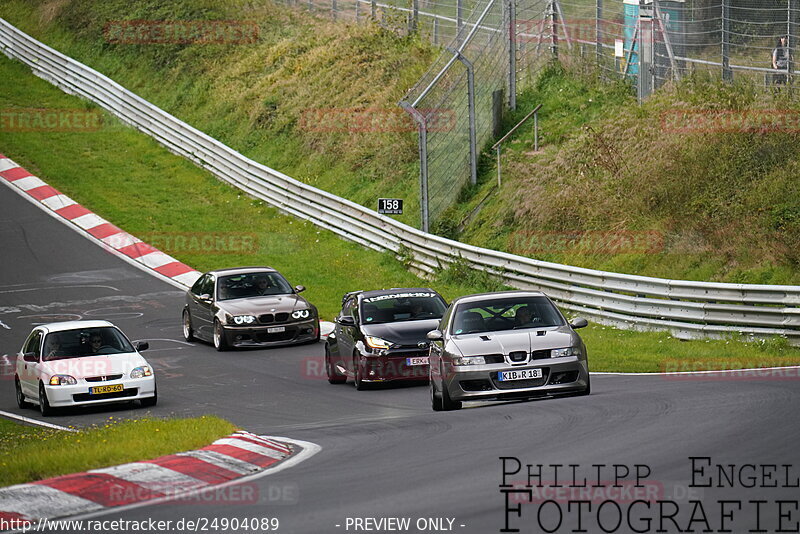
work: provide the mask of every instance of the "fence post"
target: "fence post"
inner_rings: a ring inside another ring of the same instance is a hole
[[[549,15],[551,23],[551,53],[554,59],[558,60],[558,18],[557,11],[555,8],[555,0],[551,0],[548,4]]]
[[[732,81],[733,75],[729,65],[730,37],[730,0],[722,0],[721,4],[722,14],[722,47],[721,51],[722,55],[722,78],[726,81]]]
[[[419,0],[412,0],[412,12],[411,17],[409,23],[409,33],[413,33],[417,30],[419,18]]]
[[[356,0],[355,3],[355,19],[357,23],[359,22],[360,10],[360,6],[361,0]]]
[[[639,51],[638,58],[639,62],[638,77],[638,95],[640,102],[647,98],[652,92],[654,86],[653,79],[655,74],[654,69],[654,22],[653,18],[654,12],[653,4],[645,4],[646,0],[640,0],[639,7]]]
[[[332,19],[336,21],[337,13],[337,0],[331,0],[331,5]]]
[[[433,19],[433,43],[434,45],[438,45],[439,37],[439,21],[438,17],[437,17]]]
[[[373,21],[377,20],[377,11],[376,0],[371,0],[371,17]]]
[[[596,62],[598,70],[598,76],[600,73],[600,68],[602,64],[602,32],[601,23],[603,15],[603,0],[596,0]]]
[[[475,100],[474,71],[472,63],[458,50],[449,49],[450,52],[456,55],[457,59],[466,67],[468,76],[468,98],[469,120],[470,158],[470,183],[474,186],[477,182],[477,148],[475,118]]]
[[[788,0],[787,11],[787,29],[786,33],[787,37],[787,43],[789,51],[789,59],[787,69],[788,84],[791,90],[793,83],[794,61],[794,52],[795,48],[794,41],[794,36],[792,34],[792,27],[795,23],[794,16],[793,16],[797,9],[796,0]]]
[[[457,26],[457,34],[460,33],[461,29],[463,25],[463,0],[457,0],[456,12]]]
[[[400,102],[400,106],[404,108],[414,119],[418,126],[419,149],[420,161],[420,203],[421,223],[422,231],[427,233],[429,230],[429,208],[428,185],[427,144],[427,125],[425,116],[407,102]]]
[[[516,110],[516,55],[517,51],[516,36],[516,0],[508,0],[508,18],[509,16],[508,33],[509,65],[508,81],[509,91],[509,110]]]

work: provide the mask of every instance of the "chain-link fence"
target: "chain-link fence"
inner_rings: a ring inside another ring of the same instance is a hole
[[[287,3],[323,12],[336,19],[371,20],[395,30],[417,31],[445,50],[400,104],[413,116],[419,128],[422,227],[425,231],[455,202],[464,186],[475,181],[479,153],[493,136],[499,136],[498,125],[504,109],[514,109],[518,91],[527,85],[545,63],[556,58],[563,62],[575,59],[594,64],[602,77],[628,77],[636,86],[641,99],[667,82],[700,72],[719,79],[734,80],[763,88],[791,87],[797,74],[794,52],[800,21],[800,0],[282,0]]]

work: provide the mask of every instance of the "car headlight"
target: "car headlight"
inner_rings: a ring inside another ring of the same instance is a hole
[[[49,383],[51,386],[66,385],[74,385],[78,382],[73,376],[67,375],[53,375],[50,379]]]
[[[392,343],[381,338],[377,337],[369,336],[365,336],[365,340],[368,346],[373,349],[387,349],[391,347]]]
[[[469,357],[461,356],[453,356],[452,361],[453,365],[459,366],[474,365],[485,365],[485,358],[482,356],[467,356]]]
[[[308,309],[305,309],[301,310],[296,310],[292,312],[292,317],[295,319],[303,319],[308,318],[311,314],[310,310]]]
[[[140,366],[132,370],[130,374],[130,378],[141,378],[153,375],[152,370],[149,366]]]
[[[551,352],[551,357],[554,358],[567,357],[571,356],[580,357],[581,355],[581,351],[579,347],[569,347],[567,348],[553,349]]]
[[[251,324],[255,322],[256,318],[252,315],[240,315],[232,317],[234,324],[240,325],[247,324]]]

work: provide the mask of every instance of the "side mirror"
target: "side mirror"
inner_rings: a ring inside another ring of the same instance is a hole
[[[584,328],[584,327],[588,326],[588,321],[584,318],[575,318],[570,322],[570,326],[574,329]]]
[[[306,290],[305,286],[301,285],[296,285],[294,289],[296,293],[300,293]]]
[[[355,326],[355,320],[353,316],[341,316],[337,318],[337,322],[342,326]]]
[[[427,339],[431,340],[432,341],[440,341],[443,339],[443,335],[442,331],[437,329],[429,332],[426,335]]]
[[[199,295],[199,297],[198,298],[203,301],[211,301],[212,299],[210,294],[204,293],[206,294]]]
[[[26,362],[34,363],[38,361],[37,353],[33,352],[28,352],[23,354],[23,360]]]
[[[149,349],[149,342],[145,341],[140,341],[135,344],[135,349],[140,352]]]

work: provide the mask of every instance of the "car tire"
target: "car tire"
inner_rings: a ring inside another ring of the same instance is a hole
[[[591,394],[591,381],[589,376],[587,376],[587,385],[585,389],[577,393],[575,396],[586,396]]]
[[[32,405],[26,401],[24,394],[22,391],[20,381],[19,383],[19,378],[15,376],[15,384],[16,396],[17,404],[20,409],[24,409],[28,408]]]
[[[357,356],[358,355],[354,354],[353,359],[353,367],[354,385],[357,391],[361,391],[366,390],[368,386],[363,380],[361,373],[360,367],[357,361]]]
[[[462,408],[462,402],[452,400],[449,393],[443,382],[443,387],[441,393],[441,399],[442,411],[449,411],[458,410]]]
[[[182,317],[183,333],[184,339],[188,342],[194,341],[194,333],[191,324],[191,317],[189,312],[186,308],[183,312]]]
[[[157,405],[158,398],[157,385],[154,391],[154,395],[151,397],[140,399],[140,403],[142,407],[153,407]]]
[[[51,407],[47,398],[46,391],[43,382],[39,382],[39,407],[41,415],[44,417],[46,417],[54,414],[54,409]]]
[[[430,392],[432,408],[435,411],[444,411],[441,394],[437,392],[436,388],[435,383],[432,377],[429,379],[430,385]]]
[[[213,342],[214,346],[216,350],[220,352],[225,351],[228,349],[227,343],[222,326],[218,319],[214,321]]]
[[[347,377],[340,374],[331,360],[330,349],[326,343],[325,350],[325,365],[328,382],[331,384],[337,384],[346,383]]]

